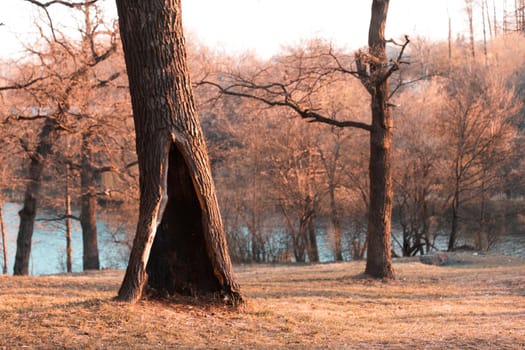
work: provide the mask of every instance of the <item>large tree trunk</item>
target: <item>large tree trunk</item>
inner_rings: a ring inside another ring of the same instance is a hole
[[[196,111],[188,73],[182,28],[180,0],[168,0],[161,2],[134,0],[117,0],[120,28],[127,68],[135,122],[137,155],[139,163],[140,201],[139,219],[135,238],[127,270],[117,299],[134,302],[140,298],[146,283],[160,292],[170,294],[176,292],[187,294],[204,293],[221,293],[235,303],[242,300],[239,287],[234,278],[219,210],[206,147]]]
[[[96,191],[95,169],[93,168],[92,141],[91,133],[85,131],[82,135],[82,147],[81,174],[81,202],[80,223],[82,228],[83,248],[83,270],[96,270],[100,269],[98,246],[96,208],[97,208]]]
[[[56,132],[55,122],[51,119],[46,119],[45,123],[39,135],[39,143],[31,159],[29,170],[29,180],[27,185],[22,209],[19,211],[20,221],[17,239],[17,248],[14,267],[14,275],[29,275],[29,263],[31,250],[32,238],[33,233],[38,201],[40,195],[41,181],[44,168],[47,157],[51,154]]]
[[[388,104],[389,86],[387,77],[383,77],[385,68],[376,64],[371,64],[371,82],[374,86],[371,90],[372,127],[370,133],[370,160],[369,167],[370,189],[370,202],[368,222],[368,239],[367,260],[365,273],[376,278],[393,278],[393,273],[391,253],[391,219],[393,194],[392,183],[391,153],[393,126],[393,119]],[[389,0],[374,0],[372,6],[372,14],[369,32],[369,46],[370,52],[380,63],[387,62],[386,51],[386,45],[384,34]]]

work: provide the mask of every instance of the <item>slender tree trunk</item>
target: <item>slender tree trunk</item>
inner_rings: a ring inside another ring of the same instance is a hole
[[[427,201],[428,200],[424,199],[423,208],[423,223],[422,238],[424,242],[425,248],[421,245],[420,251],[420,255],[424,255],[424,254],[429,252],[430,246],[430,240],[431,220]],[[423,198],[427,197],[424,193]]]
[[[518,2],[519,1],[515,0],[514,11],[515,26],[515,30],[518,31],[520,26],[519,19],[519,7]]]
[[[304,218],[300,218],[299,223],[299,228],[300,229],[296,230],[295,225],[292,221],[285,207],[285,204],[281,203],[280,207],[282,212],[285,219],[286,225],[288,227],[289,235],[292,240],[292,245],[294,256],[296,262],[305,262],[305,238],[304,227],[306,222]]]
[[[342,252],[341,227],[339,216],[336,203],[335,196],[335,186],[331,185],[329,188],[330,201],[331,213],[331,217],[332,225],[334,229],[334,256],[336,261],[343,261]]]
[[[315,218],[315,214],[312,214],[309,218],[307,222],[308,247],[308,255],[310,263],[319,262],[319,254],[316,236]]]
[[[459,215],[460,197],[459,184],[459,180],[456,180],[456,186],[454,196],[452,203],[452,216],[451,231],[448,244],[448,251],[454,251],[455,249],[457,238],[458,229],[459,221]]]
[[[502,29],[503,33],[507,33],[508,32],[508,28],[507,11],[507,1],[505,0],[503,0],[503,17],[502,22],[503,20]]]
[[[495,0],[493,0],[493,24],[494,36],[495,38],[498,36],[497,25],[498,21],[497,20],[497,11],[496,4]]]
[[[519,0],[518,3],[518,12],[519,22],[518,31],[522,32],[522,34],[525,30],[525,4],[523,0]]]
[[[481,187],[481,199],[480,208],[479,225],[479,229],[477,235],[477,249],[483,251],[488,250],[489,246],[489,242],[486,224],[486,199],[485,182],[486,181],[482,180]],[[484,176],[486,175],[484,171]]]
[[[0,230],[2,241],[2,245],[3,251],[2,249],[3,255],[3,268],[2,272],[3,274],[7,274],[8,264],[8,253],[6,235],[3,220],[3,211],[2,213],[3,207],[3,203],[4,202],[0,201]]]
[[[210,168],[207,150],[195,107],[188,70],[182,29],[180,0],[168,0],[161,2],[134,0],[117,0],[121,34],[125,56],[135,121],[136,143],[139,165],[140,205],[137,230],[127,270],[117,299],[134,302],[140,298],[146,283],[157,290],[169,293],[177,292],[186,294],[213,293],[220,292],[235,304],[242,301],[239,287],[234,278]]]
[[[258,235],[256,232],[255,226],[253,222],[251,223],[253,224],[248,225],[247,229],[249,234],[251,238],[251,260],[255,262],[261,262],[262,249]]]
[[[66,268],[68,273],[72,273],[72,240],[71,209],[71,202],[69,180],[69,165],[66,165],[65,169],[66,179],[66,238]]]
[[[466,0],[466,9],[468,18],[469,28],[470,43],[471,57],[474,58],[475,56],[475,48],[474,33],[473,12],[473,0]]]
[[[93,159],[91,142],[93,142],[92,135],[88,132],[82,133],[82,143],[81,178],[81,202],[80,223],[82,228],[83,246],[83,270],[96,270],[100,269],[98,246],[96,208],[97,208],[96,191],[95,169],[93,169]]]
[[[31,158],[29,169],[29,180],[27,185],[22,209],[19,211],[20,221],[19,229],[17,239],[17,248],[14,267],[14,275],[29,275],[29,265],[31,250],[32,237],[34,229],[34,225],[40,193],[42,175],[47,157],[51,154],[54,141],[57,133],[55,123],[52,119],[46,119],[45,123],[40,133],[38,146]]]
[[[306,258],[310,259],[312,251],[310,249],[310,245],[308,233],[308,226],[309,218],[304,216],[299,220],[299,228],[297,238],[297,247],[296,262],[306,262]]]
[[[482,0],[482,10],[484,14],[483,16],[484,18],[484,23],[485,21],[485,16],[486,18],[487,23],[488,27],[488,30],[491,41],[494,39],[494,32],[492,28],[492,24],[490,12],[488,4],[488,0]]]
[[[371,64],[371,79],[374,84],[371,95],[372,128],[370,132],[370,161],[369,165],[370,193],[370,202],[368,222],[368,237],[367,260],[365,273],[375,278],[393,278],[394,274],[392,266],[391,247],[391,219],[393,194],[392,181],[391,152],[393,128],[393,119],[388,104],[389,85],[387,78],[382,78],[383,67]],[[386,53],[386,45],[384,33],[389,2],[388,0],[374,0],[372,6],[372,14],[369,33],[369,45],[370,53],[382,62],[387,62]]]
[[[488,56],[487,40],[486,25],[486,17],[487,17],[484,4],[482,1],[482,20],[483,40],[483,48],[484,52],[485,64],[487,64]],[[488,16],[489,18],[491,17],[489,16]]]
[[[450,15],[448,17],[448,68],[450,74],[452,63],[452,21]]]

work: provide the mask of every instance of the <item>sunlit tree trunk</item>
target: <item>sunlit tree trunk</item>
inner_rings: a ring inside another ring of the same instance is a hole
[[[133,302],[140,298],[146,283],[158,291],[170,294],[176,292],[185,294],[220,293],[235,303],[242,300],[239,287],[234,278],[219,210],[206,147],[196,111],[189,76],[182,28],[180,0],[168,0],[161,2],[134,0],[117,0],[121,34],[129,80],[135,123],[137,152],[139,164],[140,205],[137,229],[127,270],[118,295],[118,299]]]
[[[391,223],[393,192],[392,183],[391,153],[393,129],[393,119],[388,105],[389,85],[389,78],[383,78],[383,67],[371,64],[371,82],[373,86],[371,92],[372,127],[370,133],[370,156],[369,167],[370,189],[370,201],[368,221],[368,237],[367,260],[365,273],[377,278],[393,278],[393,270],[391,260]],[[384,34],[389,2],[388,0],[374,0],[372,6],[372,14],[369,32],[369,52],[381,62],[387,62],[386,55],[386,44]]]

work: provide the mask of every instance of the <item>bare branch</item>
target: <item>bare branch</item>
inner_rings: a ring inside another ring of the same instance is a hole
[[[24,83],[16,83],[12,85],[2,86],[0,87],[0,91],[13,90],[22,89],[30,86],[34,84],[47,78],[48,77],[37,77],[39,78],[32,79]]]
[[[94,0],[82,2],[71,2],[60,0],[54,0],[46,2],[43,2],[35,0],[23,0],[43,9],[49,23],[50,30],[54,41],[64,48],[73,58],[75,57],[72,53],[69,47],[63,42],[59,40],[56,35],[56,31],[50,14],[48,8],[53,5],[59,4],[73,9],[74,8],[78,9],[86,6],[90,6],[98,2],[98,0]],[[41,36],[44,37],[41,30]]]
[[[109,78],[102,80],[98,80],[98,83],[92,86],[94,88],[102,88],[107,86],[108,84],[109,83],[115,80],[121,76],[121,72],[114,72]]]
[[[53,5],[58,4],[71,8],[80,8],[84,6],[89,6],[96,3],[99,0],[94,0],[82,2],[71,2],[60,0],[54,0],[46,2],[44,2],[33,0],[23,0],[25,1],[35,5],[44,9],[45,9]]]
[[[353,75],[354,77],[361,78],[362,70],[359,69],[359,64],[356,71],[345,68],[338,57],[334,54],[331,48],[330,48],[329,52],[329,56],[334,60],[337,66],[336,70],[342,73]],[[357,53],[356,55],[356,65],[357,63]]]
[[[214,82],[208,81],[204,81],[198,84],[201,85],[211,85],[218,89],[221,94],[242,97],[252,99],[263,103],[269,106],[277,106],[290,108],[298,114],[301,118],[306,119],[310,122],[317,122],[331,125],[342,128],[349,127],[357,128],[369,131],[372,131],[372,126],[365,123],[354,121],[341,121],[323,116],[306,108],[302,108],[293,101],[282,84],[275,83],[264,86],[259,86],[255,85],[249,86],[245,84],[235,84],[225,88]],[[273,93],[265,89],[278,86],[283,88],[284,95],[281,101],[275,101],[249,93],[234,91],[235,88],[263,89],[267,92]]]
[[[407,62],[402,60],[403,55],[406,48],[410,42],[409,38],[406,34],[405,37],[405,41],[403,44],[399,44],[395,43],[392,39],[389,41],[394,43],[398,46],[401,46],[401,49],[397,57],[398,58],[394,60],[390,60],[391,65],[387,72],[382,76],[379,82],[380,83],[382,83],[386,81],[394,72],[399,70],[401,64],[410,64]]]
[[[420,81],[429,79],[433,77],[438,76],[438,74],[427,74],[429,75],[424,75],[414,79],[407,81],[400,81],[396,86],[391,92],[388,97],[388,99],[392,98],[399,89],[405,86],[413,84]]]
[[[80,217],[72,215],[63,215],[61,216],[49,218],[40,218],[36,219],[36,221],[49,222],[63,221],[64,220],[70,218],[68,219],[73,219],[79,221],[80,221]]]
[[[106,166],[102,167],[98,167],[93,169],[95,173],[100,174],[100,173],[111,172],[117,172],[118,170],[113,166]]]
[[[46,119],[50,117],[46,115],[41,115],[25,116],[19,115],[17,116],[10,116],[5,119],[3,123],[4,124],[10,123],[9,122],[10,120],[23,121],[32,121],[42,119]]]
[[[138,165],[138,160],[136,161],[132,161],[134,162],[128,163],[125,167],[125,169],[128,169],[137,165]]]

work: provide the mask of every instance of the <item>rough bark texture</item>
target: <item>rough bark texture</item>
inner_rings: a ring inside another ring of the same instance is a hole
[[[391,151],[393,128],[393,119],[388,104],[389,86],[384,67],[371,63],[371,97],[372,127],[370,133],[370,161],[369,166],[370,188],[370,202],[368,222],[368,237],[367,260],[365,273],[376,278],[393,278],[393,270],[391,260],[391,221],[393,190],[392,185]],[[377,58],[379,62],[387,62],[386,53],[386,45],[384,34],[389,2],[388,0],[374,0],[372,6],[372,14],[369,32],[369,44],[370,54]]]
[[[239,287],[235,282],[211,174],[207,150],[195,108],[187,66],[181,20],[181,9],[180,0],[154,1],[127,0],[117,0],[121,34],[127,67],[134,114],[137,153],[139,163],[140,201],[139,222],[127,270],[117,299],[133,302],[140,298],[149,275],[149,285],[162,292],[203,293],[221,293],[235,303],[242,300]]]
[[[96,270],[100,269],[98,246],[96,209],[97,207],[95,169],[93,169],[92,148],[90,144],[92,140],[89,132],[82,133],[82,156],[80,178],[81,176],[81,202],[80,223],[82,228],[83,248],[83,270]]]
[[[46,119],[45,123],[39,135],[39,143],[31,158],[29,169],[29,177],[24,198],[23,207],[19,212],[20,220],[19,229],[17,239],[17,248],[14,267],[14,275],[29,275],[29,263],[31,250],[31,246],[38,201],[40,195],[41,181],[46,160],[52,151],[52,146],[57,133],[55,123],[52,119]]]

